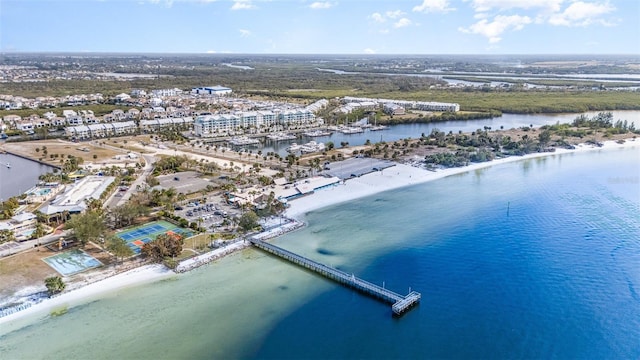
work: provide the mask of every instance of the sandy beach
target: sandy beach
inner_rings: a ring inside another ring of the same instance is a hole
[[[521,156],[514,156],[481,163],[473,163],[467,166],[430,171],[402,164],[397,165],[379,172],[370,173],[357,178],[349,179],[343,184],[319,191],[322,195],[313,194],[290,202],[290,206],[286,211],[285,216],[301,221],[306,213],[328,206],[368,196],[385,191],[421,183],[432,181],[453,175],[497,165],[530,159],[563,154],[590,151],[602,151],[625,148],[640,148],[640,140],[631,139],[620,145],[614,141],[604,141],[602,148],[593,145],[581,144],[572,150],[566,149],[558,149],[554,152],[534,153]]]
[[[67,306],[71,306],[79,304],[81,300],[115,290],[159,280],[176,274],[161,264],[154,264],[152,265],[145,265],[117,275],[90,284],[61,294],[52,298],[46,299],[23,310],[7,316],[0,318],[0,324],[9,323],[21,317],[44,311],[50,312]]]
[[[292,201],[286,211],[285,216],[301,221],[306,213],[328,206],[364,197],[385,191],[421,183],[437,180],[445,177],[491,166],[541,157],[558,155],[568,153],[591,151],[604,151],[625,148],[633,148],[640,149],[640,141],[630,140],[622,144],[611,141],[605,142],[602,147],[587,145],[578,145],[575,150],[558,149],[552,153],[538,153],[521,156],[514,156],[483,163],[476,163],[463,167],[431,171],[421,169],[407,165],[399,164],[390,168],[351,179],[341,184]],[[21,317],[45,310],[52,311],[64,306],[78,304],[84,299],[126,287],[151,282],[176,274],[162,265],[146,265],[139,268],[134,269],[62,294],[51,299],[47,299],[26,309],[4,317],[0,318],[0,324],[12,322]],[[241,242],[227,248],[219,249],[192,261],[196,262],[200,260],[205,261],[211,258],[218,258],[221,252],[228,254],[246,246]],[[183,266],[187,268],[192,264],[187,262]]]

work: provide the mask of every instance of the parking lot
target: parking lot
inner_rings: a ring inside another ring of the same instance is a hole
[[[358,177],[362,175],[376,171],[379,171],[396,165],[391,161],[372,158],[351,158],[347,160],[325,164],[324,169],[324,173],[337,177],[343,180],[354,177]]]
[[[192,222],[198,223],[201,227],[212,230],[219,228],[226,218],[237,216],[235,209],[232,209],[227,205],[220,203],[214,203],[210,201],[206,203],[202,203],[199,201],[192,201],[184,205],[176,207],[175,214],[186,219],[191,223]]]
[[[205,178],[200,178],[198,173],[193,171],[188,171],[167,175],[162,175],[157,177],[161,187],[166,189],[175,188],[178,193],[188,194],[196,192],[206,188],[209,185],[216,185]]]

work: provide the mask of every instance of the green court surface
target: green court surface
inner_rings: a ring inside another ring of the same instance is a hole
[[[143,245],[155,239],[159,235],[164,234],[173,235],[178,234],[186,238],[191,236],[194,234],[189,230],[185,229],[166,221],[161,220],[152,222],[129,229],[128,229],[116,234],[116,236],[126,241],[128,246],[137,254],[139,254]]]

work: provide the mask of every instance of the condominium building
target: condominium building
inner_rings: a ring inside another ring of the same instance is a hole
[[[350,97],[344,97],[342,101],[349,104],[358,103],[367,103],[374,102],[380,104],[393,104],[401,106],[407,109],[411,109],[427,111],[435,111],[456,112],[460,110],[459,104],[455,103],[428,102],[422,101],[411,101],[403,100],[383,99],[362,98]]]
[[[192,117],[185,117],[181,118],[164,118],[145,120],[140,121],[140,130],[147,133],[151,132],[155,132],[164,129],[174,128],[181,129],[186,129],[190,128],[194,121]]]
[[[255,111],[229,114],[204,115],[196,117],[194,124],[194,132],[197,136],[206,137],[227,135],[238,130],[252,128],[262,130],[266,130],[275,125],[282,125],[286,127],[293,125],[301,125],[311,123],[316,120],[315,115],[311,111],[304,109],[299,109],[295,110]]]
[[[125,122],[101,123],[87,125],[73,126],[65,128],[65,133],[67,137],[74,139],[81,140],[95,138],[101,138],[113,136],[118,136],[137,133],[138,128],[134,121],[129,121]]]

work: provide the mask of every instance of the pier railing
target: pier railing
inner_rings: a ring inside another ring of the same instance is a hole
[[[255,246],[267,252],[322,275],[330,279],[388,303],[392,303],[392,311],[394,315],[398,316],[410,309],[420,301],[421,297],[420,293],[412,291],[406,296],[401,295],[385,288],[361,279],[352,274],[348,273],[317,262],[279,247],[251,237],[249,241]]]

